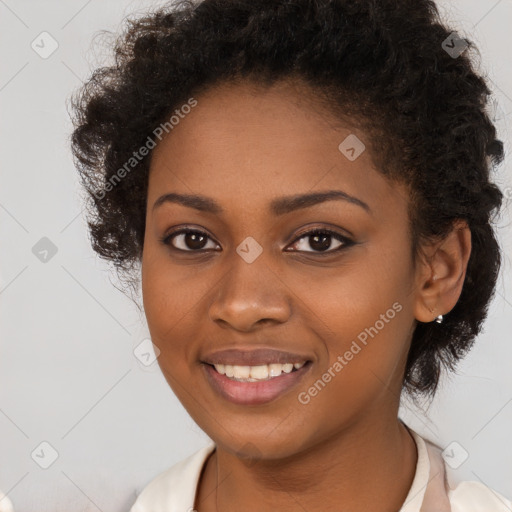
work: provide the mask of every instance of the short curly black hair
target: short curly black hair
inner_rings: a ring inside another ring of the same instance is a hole
[[[367,135],[372,157],[383,175],[408,185],[411,195],[409,213],[412,237],[412,258],[419,256],[420,242],[446,235],[458,218],[467,221],[472,235],[472,249],[461,297],[442,323],[417,323],[406,363],[403,387],[411,397],[434,397],[443,365],[451,371],[471,347],[485,320],[501,266],[501,251],[492,225],[493,217],[500,209],[503,195],[498,187],[490,181],[490,171],[504,159],[503,145],[486,109],[491,92],[484,77],[476,71],[469,55],[476,50],[474,43],[459,37],[442,23],[437,6],[430,0],[207,0],[176,2],[130,20],[114,44],[115,63],[96,70],[86,84],[72,96],[73,117],[72,150],[89,202],[88,224],[94,250],[113,264],[119,275],[127,275],[142,256],[148,176],[152,151],[137,151],[148,145],[155,128],[169,121],[169,116],[194,96],[215,85],[243,80],[267,87],[278,80],[292,80],[309,86],[327,114],[341,118],[350,114]]]

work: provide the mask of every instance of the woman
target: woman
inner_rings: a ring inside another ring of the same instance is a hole
[[[490,181],[491,168],[503,159],[503,147],[485,110],[489,90],[467,56],[472,46],[441,23],[434,2],[427,0],[282,0],[278,1],[208,0],[171,5],[133,22],[116,44],[116,65],[97,71],[74,101],[75,123],[72,144],[81,178],[91,200],[90,227],[94,250],[114,264],[124,279],[136,285],[141,277],[144,309],[162,373],[185,408],[213,443],[155,478],[136,499],[131,512],[182,511],[340,510],[389,512],[511,510],[512,502],[479,482],[456,482],[438,447],[406,426],[397,416],[401,393],[433,398],[442,368],[453,370],[479,334],[500,268],[500,252],[491,221],[501,204],[502,192]]]

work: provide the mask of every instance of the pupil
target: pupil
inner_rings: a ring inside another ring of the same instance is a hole
[[[330,245],[330,241],[329,240],[331,236],[332,235],[326,234],[319,235],[317,234],[315,235],[311,235],[312,240],[313,238],[313,243],[310,243],[311,247],[318,250],[323,250],[328,249]]]
[[[204,240],[199,241],[200,239],[204,239],[207,238],[203,235],[195,233],[187,233],[186,236],[186,242],[187,246],[191,249],[201,249],[204,244]]]

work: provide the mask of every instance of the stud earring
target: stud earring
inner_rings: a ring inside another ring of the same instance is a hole
[[[442,323],[443,321],[443,315],[439,315],[433,320],[437,323]],[[431,313],[434,313],[435,309],[428,308]]]

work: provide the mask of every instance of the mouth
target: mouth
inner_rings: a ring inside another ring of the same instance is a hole
[[[252,365],[237,365],[218,363],[211,364],[204,362],[202,364],[207,380],[214,391],[229,402],[241,405],[258,405],[265,404],[277,399],[297,385],[310,370],[313,361],[307,360],[297,362],[275,363]]]
[[[238,382],[256,382],[269,380],[281,376],[283,373],[288,374],[292,372],[297,371],[305,365],[307,361],[303,361],[298,363],[284,363],[286,364],[274,363],[261,365],[251,366],[220,364],[214,364],[212,365],[218,373]]]

